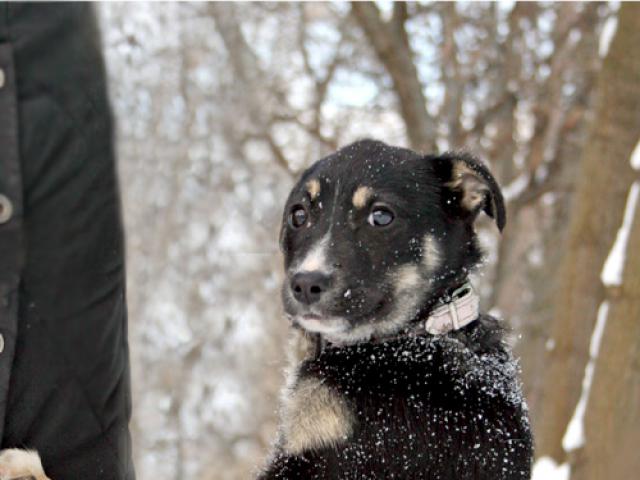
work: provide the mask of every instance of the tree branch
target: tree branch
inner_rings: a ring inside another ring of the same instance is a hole
[[[406,18],[406,5],[398,5],[394,7],[394,15],[391,23],[384,22],[376,5],[370,2],[351,2],[351,13],[365,34],[380,61],[393,81],[395,92],[398,98],[400,110],[410,142],[415,149],[425,151],[434,151],[436,146],[436,124],[429,114],[426,108],[426,101],[416,67],[413,61],[413,54],[408,43],[404,22]]]

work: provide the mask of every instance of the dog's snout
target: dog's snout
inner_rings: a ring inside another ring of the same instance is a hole
[[[291,280],[291,289],[296,300],[303,304],[309,305],[318,301],[329,288],[331,283],[331,276],[325,273],[317,271],[312,271],[308,272],[300,272],[295,274]]]

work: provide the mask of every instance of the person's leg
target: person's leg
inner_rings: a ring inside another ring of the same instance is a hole
[[[19,160],[22,176],[24,261],[18,293],[17,335],[6,400],[2,448],[34,448],[40,453],[47,475],[55,480],[96,479],[133,480],[129,431],[130,397],[123,239],[115,167],[112,123],[99,37],[92,8],[87,4],[4,4],[0,8],[6,33],[3,41],[11,46],[17,101]]]

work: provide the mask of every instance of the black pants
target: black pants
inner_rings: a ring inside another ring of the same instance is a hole
[[[0,436],[3,448],[26,447],[40,451],[47,474],[55,480],[134,479],[128,425],[130,414],[130,393],[123,238],[115,167],[112,124],[100,42],[92,7],[86,4],[14,4],[0,3]]]

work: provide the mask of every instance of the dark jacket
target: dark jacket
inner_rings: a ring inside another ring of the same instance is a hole
[[[128,422],[130,415],[130,394],[123,238],[114,157],[113,130],[99,37],[92,7],[87,4],[16,4],[1,2],[0,9],[0,437],[3,447],[27,447],[40,451],[47,474],[55,480],[133,480]]]

